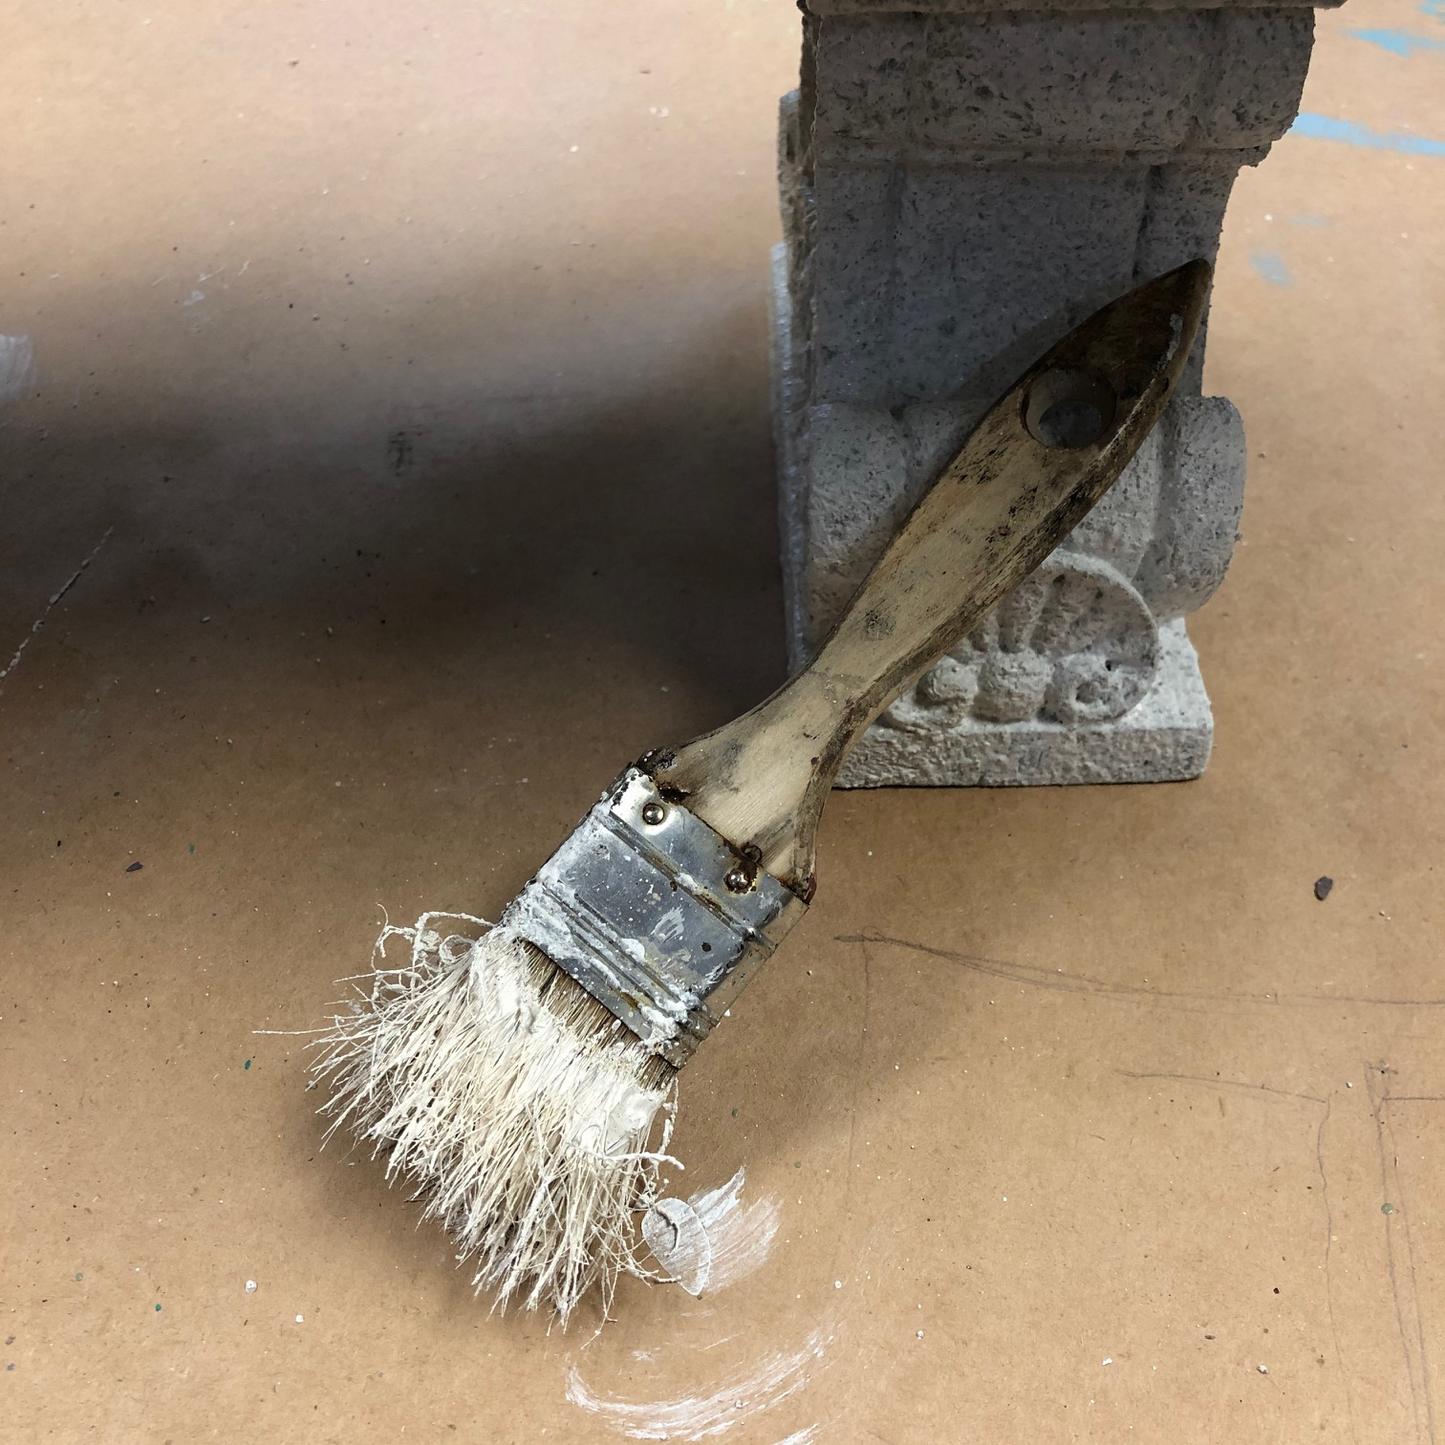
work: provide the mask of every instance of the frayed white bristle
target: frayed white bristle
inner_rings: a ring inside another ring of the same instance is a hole
[[[457,934],[442,938],[434,926],[441,919],[488,926],[468,915],[432,913],[409,929],[386,925],[377,942],[369,983],[317,1044],[325,1050],[314,1071],[330,1084],[328,1140],[343,1125],[386,1160],[386,1176],[410,1179],[427,1217],[436,1217],[456,1240],[459,1262],[473,1264],[475,1289],[493,1292],[499,1307],[514,1297],[530,1310],[549,1304],[564,1322],[581,1297],[596,1285],[606,1312],[620,1273],[637,1273],[634,1215],[656,1199],[674,1112],[673,1071],[533,946],[498,927],[477,940]],[[411,941],[410,959],[400,968],[385,967],[385,945],[396,937]]]

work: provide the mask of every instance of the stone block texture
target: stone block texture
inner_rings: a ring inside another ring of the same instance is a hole
[[[782,103],[778,166],[785,238],[774,257],[775,411],[790,661],[804,663],[916,500],[986,407],[1036,356],[1107,300],[1197,255],[1213,259],[1231,186],[1241,165],[1257,164],[1295,116],[1312,46],[1313,10],[1306,5],[1034,3],[1003,11],[963,0],[805,0],[802,82]],[[1045,564],[879,720],[845,765],[841,785],[1058,783],[1181,779],[1203,771],[1213,738],[1209,705],[1182,619],[1216,590],[1230,561],[1243,494],[1245,449],[1239,416],[1228,400],[1201,396],[1204,331],[1168,414],[1105,501]]]

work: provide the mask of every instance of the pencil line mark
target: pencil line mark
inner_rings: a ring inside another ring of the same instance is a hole
[[[1334,1216],[1324,1152],[1325,1135],[1332,1111],[1332,1096],[1282,1089],[1270,1085],[1168,1072],[1148,1072],[1117,1069],[1116,1074],[1129,1079],[1177,1081],[1253,1095],[1261,1093],[1321,1105],[1321,1113],[1315,1133],[1315,1162],[1320,1184],[1325,1226],[1323,1269],[1325,1284],[1327,1311],[1337,1370],[1344,1383],[1351,1441],[1358,1445],[1358,1431],[1350,1372],[1345,1366],[1334,1305],[1332,1268],[1333,1258]]]
[[[1324,1141],[1332,1110],[1332,1098],[1325,1098],[1323,1112],[1316,1132],[1315,1149],[1316,1166],[1321,1188],[1321,1198],[1325,1216],[1325,1243],[1323,1264],[1327,1310],[1336,1368],[1343,1381],[1345,1392],[1351,1441],[1358,1445],[1358,1430],[1350,1371],[1345,1366],[1334,1305],[1332,1265],[1334,1230],[1334,1216],[1325,1161]]]
[[[1435,1442],[1431,1404],[1428,1395],[1428,1376],[1422,1354],[1418,1373],[1426,1376],[1423,1393],[1412,1351],[1394,1235],[1394,1222],[1400,1212],[1384,1214],[1387,1267],[1402,1355],[1410,1390],[1416,1441]],[[1388,1075],[1395,1072],[1384,1062],[1365,1065],[1366,1086],[1374,1129],[1378,1159],[1381,1197],[1388,1201],[1392,1194],[1391,1181],[1393,1148],[1387,1146]],[[1417,1342],[1423,1341],[1413,1261],[1407,1261],[1411,1264],[1409,1282],[1412,1290]]]
[[[985,975],[1052,991],[1129,1001],[1154,1002],[1183,1008],[1191,1004],[1226,1004],[1275,1007],[1284,1004],[1336,1005],[1345,1004],[1408,1008],[1445,1008],[1445,997],[1416,999],[1342,995],[1221,992],[1198,990],[1168,990],[1142,985],[1112,983],[1088,976],[1003,960],[965,954],[875,932],[835,935],[835,942],[884,944],[902,948]]]
[[[1233,1089],[1248,1094],[1263,1093],[1280,1097],[1302,1100],[1322,1105],[1328,1110],[1329,1102],[1325,1097],[1310,1093],[1287,1090],[1263,1084],[1167,1072],[1147,1072],[1116,1069],[1115,1073],[1125,1078],[1136,1080],[1162,1080],[1195,1083],[1212,1087]]]
[[[1397,1216],[1402,1222],[1418,1359],[1418,1370],[1428,1438],[1432,1445],[1437,1441],[1431,1377],[1425,1331],[1425,1314],[1420,1293],[1409,1191],[1399,1167],[1399,1152],[1395,1137],[1391,1106],[1398,1101],[1390,1094],[1387,1079],[1381,1098],[1381,1114],[1385,1133],[1389,1140],[1394,1192],[1398,1200]]]
[[[71,589],[95,559],[113,532],[114,527],[108,527],[96,546],[75,571],[49,599],[41,614],[32,624],[29,632],[21,641],[7,666],[0,673],[1,682],[14,671],[27,647],[57,605]]]
[[[866,1037],[871,1003],[871,963],[868,944],[859,940],[863,964],[863,995],[862,1010],[854,1069],[847,1152],[845,1164],[846,1179],[845,1196],[851,1216],[854,1179],[853,1162],[867,1041]]]

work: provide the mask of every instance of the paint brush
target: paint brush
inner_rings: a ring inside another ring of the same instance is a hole
[[[606,1311],[621,1272],[643,1273],[636,1256],[636,1214],[655,1201],[674,1119],[675,1079],[742,987],[804,913],[815,893],[814,846],[821,811],[843,757],[882,710],[984,618],[992,607],[1062,542],[1119,475],[1161,414],[1185,365],[1206,304],[1210,268],[1198,260],[1145,284],[1100,310],[1034,364],[986,414],[892,540],[809,665],[746,715],[681,747],[654,751],[624,770],[493,926],[479,938],[444,930],[470,915],[426,914],[414,928],[386,927],[349,1013],[335,1016],[316,1070],[330,1087],[331,1132],[344,1126],[385,1158],[387,1177],[407,1177],[426,1211],[449,1230],[479,1289],[566,1317],[594,1286]],[[400,937],[412,946],[401,968],[386,963],[386,943]]]

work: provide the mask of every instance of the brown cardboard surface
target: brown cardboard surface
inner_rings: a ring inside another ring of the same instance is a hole
[[[0,1434],[15,1441],[600,1441],[665,1421],[659,1401],[716,1396],[729,1443],[1003,1441],[1430,1442],[1445,1428],[1445,1128],[1441,585],[1445,158],[1291,136],[1237,186],[1221,255],[1208,382],[1245,412],[1252,460],[1242,544],[1225,588],[1193,625],[1218,718],[1215,760],[1199,783],[1157,788],[836,794],[824,820],[816,907],[683,1077],[677,1146],[691,1191],[747,1168],[747,1196],[778,1200],[782,1228],[761,1271],[711,1298],[628,1281],[605,1331],[488,1314],[453,1267],[446,1242],[367,1161],[321,1144],[301,1039],[253,1032],[310,1027],[368,955],[380,903],[400,922],[433,905],[497,913],[623,761],[732,715],[778,681],[783,666],[766,381],[767,248],[775,233],[772,107],[796,75],[796,12],[782,0],[531,5],[19,1],[6,17],[0,332],[32,338],[37,381],[1,415],[0,649],[4,759],[0,968]],[[1322,20],[1307,110],[1445,141],[1445,51],[1396,55],[1348,32],[1387,25],[1445,41],[1438,7],[1355,0]],[[569,1402],[568,1384],[639,1407],[630,1417]],[[813,1343],[817,1353],[767,1388],[747,1382]]]

